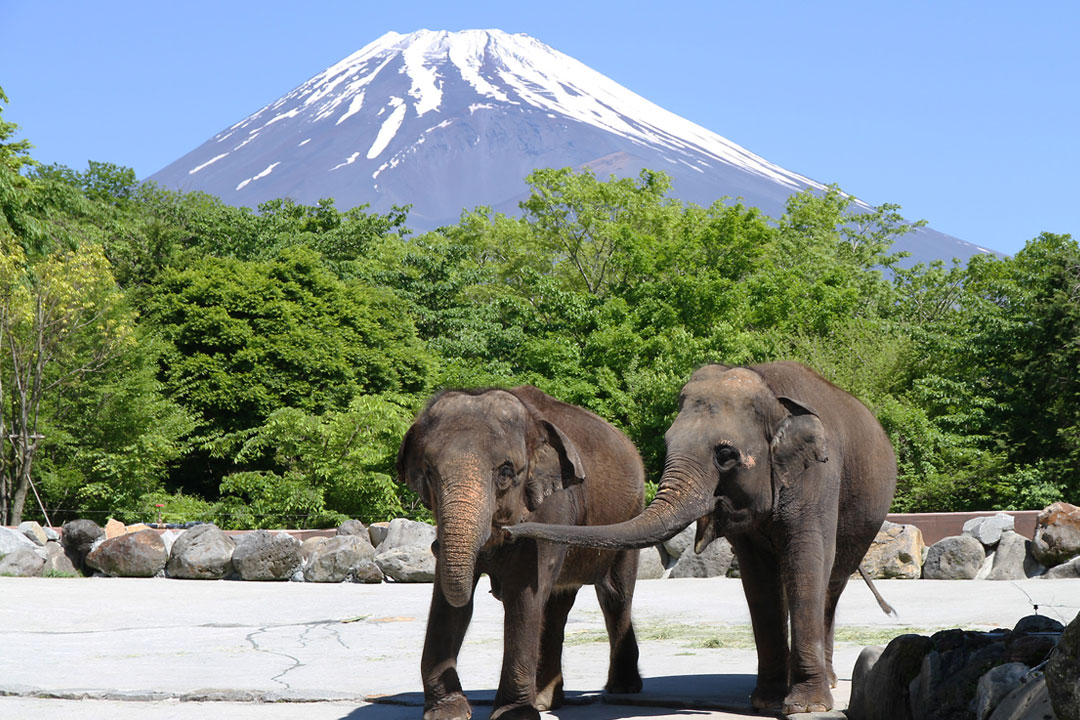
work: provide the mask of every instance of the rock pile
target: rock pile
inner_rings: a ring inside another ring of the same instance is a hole
[[[433,526],[404,519],[367,526],[352,519],[341,526],[334,537],[313,537],[302,543],[289,533],[259,530],[232,537],[213,524],[203,524],[178,532],[168,530],[161,532],[142,525],[125,526],[113,520],[104,529],[90,520],[78,520],[65,524],[60,533],[26,522],[17,530],[0,527],[0,575],[27,576],[93,574],[128,577],[167,577],[189,579],[234,579],[256,581],[355,582],[432,582],[435,574],[435,559],[431,549],[437,531]]]
[[[312,582],[432,582],[435,576],[435,559],[431,549],[436,537],[435,526],[403,519],[366,526],[352,519],[341,525],[335,537],[314,537],[301,542],[288,533],[260,530],[232,537],[210,523],[184,530],[159,532],[144,525],[127,526],[112,520],[104,529],[90,520],[75,520],[64,525],[60,534],[34,523],[24,523],[17,529],[0,528],[0,575],[102,574],[141,577],[163,576],[192,579],[290,580]],[[965,524],[961,535],[944,538],[927,548],[919,527],[885,522],[864,558],[863,567],[873,578],[981,579],[1080,578],[1080,507],[1057,502],[1040,513],[1033,541],[1015,532],[1013,517],[1005,513],[972,519]],[[691,525],[669,540],[640,552],[638,579],[739,576],[737,560],[727,539],[717,538],[700,555],[694,551],[695,525]]]
[[[931,636],[901,635],[884,647],[877,646],[865,648],[854,668],[851,698],[847,712],[849,720],[943,720],[947,718],[974,718],[978,720],[1031,720],[1080,718],[1080,667],[1077,660],[1080,649],[1080,614],[1066,628],[1051,618],[1034,615],[1021,619],[1014,628],[983,632],[944,630]]]

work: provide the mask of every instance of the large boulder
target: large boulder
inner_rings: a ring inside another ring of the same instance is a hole
[[[1045,570],[1034,557],[1031,551],[1032,542],[1023,536],[1011,530],[1004,530],[1001,535],[994,554],[992,567],[987,579],[994,580],[1018,580],[1041,575]]]
[[[37,550],[36,546],[32,545],[28,547],[17,547],[9,553],[4,554],[0,561],[0,576],[33,577],[38,577],[42,575],[46,560]]]
[[[699,554],[692,549],[685,550],[671,568],[668,577],[673,578],[706,578],[726,576],[734,555],[730,542],[725,538],[718,538],[707,546],[703,552]]]
[[[19,524],[18,531],[22,533],[35,544],[41,547],[45,546],[49,539],[43,527],[35,521],[26,521]]]
[[[232,557],[233,566],[240,579],[258,581],[285,581],[291,579],[301,565],[300,542],[290,534],[282,532],[272,533],[265,530],[258,530],[238,537]]]
[[[1080,578],[1080,555],[1071,560],[1053,567],[1049,569],[1040,577],[1044,579],[1071,579]]]
[[[371,577],[373,569],[377,570],[374,565],[375,550],[368,539],[367,532],[361,534],[338,535],[316,545],[309,556],[303,571],[304,579],[309,582],[339,582]]]
[[[1080,554],[1080,507],[1068,503],[1058,502],[1047,507],[1038,515],[1032,550],[1037,560],[1048,568],[1065,563]]]
[[[164,543],[156,531],[147,529],[136,533],[119,535],[105,540],[86,556],[86,565],[109,575],[116,577],[154,577],[164,570],[168,557]]]
[[[696,533],[696,523],[691,523],[690,525],[671,538],[663,542],[662,546],[669,559],[669,567],[675,563],[687,552],[693,552],[693,546]]]
[[[378,546],[374,561],[378,568],[387,578],[400,582],[433,582],[435,577],[435,557],[430,549],[437,536],[437,530],[434,526],[405,519],[396,519],[389,522],[385,539]]]
[[[895,637],[883,651],[879,648],[865,648],[857,661],[853,676],[851,696],[847,713],[850,720],[899,720],[912,717],[909,711],[909,686],[919,675],[925,659],[934,647],[932,639],[921,635],[908,634]]]
[[[430,547],[437,537],[437,527],[425,523],[399,518],[393,520],[388,524],[385,538],[375,546],[379,552],[384,552],[399,548],[418,546],[425,546]]]
[[[986,720],[1004,699],[1020,686],[1022,680],[1030,669],[1026,664],[1018,662],[1009,662],[992,668],[979,678],[976,688],[974,703],[975,720]]]
[[[1058,720],[1080,720],[1080,614],[1078,614],[1065,629],[1045,668],[1045,676],[1051,702]]]
[[[0,527],[0,558],[19,549],[28,549],[32,550],[38,546],[21,532],[8,528]]]
[[[42,569],[42,574],[46,576],[74,576],[78,574],[78,570],[66,554],[61,544],[57,541],[53,540],[49,540],[45,546],[47,557],[44,565]]]
[[[433,582],[435,578],[436,559],[432,553],[429,545],[410,545],[383,551],[380,546],[380,552],[375,556],[374,561],[380,571],[389,579],[399,582]]]
[[[1002,664],[1006,652],[1005,638],[996,633],[971,632],[956,629],[939,632],[930,637],[935,648],[924,657],[918,675],[910,684],[911,717],[927,720],[943,720],[955,718],[971,717],[969,709],[973,704],[979,679],[992,667]]]
[[[90,551],[105,539],[105,531],[94,521],[87,519],[77,519],[66,523],[61,527],[61,542],[67,555],[75,567],[81,572],[87,572],[86,558]]]
[[[344,522],[336,531],[336,535],[362,535],[367,539],[370,545],[370,537],[366,527],[360,520],[351,519]]]
[[[983,544],[970,535],[949,536],[935,543],[929,549],[923,567],[923,577],[929,579],[973,579],[978,575],[986,557]]]
[[[1045,720],[1054,718],[1045,676],[1039,673],[1030,673],[1022,678],[1019,686],[1001,700],[990,715],[988,720]]]
[[[996,547],[1004,531],[1015,531],[1015,522],[1013,516],[1006,513],[998,513],[992,516],[975,517],[964,523],[962,533],[966,535],[970,535],[981,542],[988,549]]]
[[[637,579],[642,580],[659,579],[663,577],[666,569],[661,549],[655,546],[650,546],[641,550],[639,556],[637,574]]]
[[[236,546],[234,541],[214,524],[202,524],[187,530],[178,537],[173,544],[167,565],[167,573],[170,577],[186,579],[223,579],[233,573],[232,556]]]
[[[373,546],[378,548],[387,536],[389,529],[389,523],[384,521],[372,523],[368,526],[369,539]]]
[[[922,576],[922,563],[924,544],[921,531],[916,525],[904,525],[885,521],[864,557],[862,564],[864,568],[871,577],[882,579],[890,578],[917,579]]]

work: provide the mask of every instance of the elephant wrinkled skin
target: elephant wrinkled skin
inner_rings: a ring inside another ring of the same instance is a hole
[[[509,537],[538,538],[575,545],[603,548],[644,547],[675,535],[691,522],[697,520],[696,549],[700,553],[716,536],[728,537],[736,554],[750,611],[758,656],[758,680],[751,699],[756,708],[791,713],[830,710],[833,704],[830,688],[837,681],[832,666],[834,612],[840,595],[881,526],[894,494],[897,473],[894,449],[874,416],[856,399],[798,363],[782,362],[737,369],[712,364],[696,371],[680,393],[678,415],[666,434],[667,452],[664,472],[655,499],[640,516],[612,527],[566,527],[528,523],[505,528]]]
[[[506,720],[539,719],[539,711],[559,707],[563,699],[561,660],[565,622],[581,584],[594,584],[605,617],[611,646],[607,690],[614,692],[636,692],[641,689],[637,645],[631,622],[631,601],[636,579],[637,550],[598,550],[530,541],[508,542],[499,528],[526,520],[537,523],[604,524],[623,522],[642,512],[645,472],[635,447],[622,433],[592,413],[558,401],[529,386],[506,389],[451,391],[438,394],[416,420],[402,441],[398,456],[397,475],[418,494],[437,520],[436,575],[421,665],[425,699],[424,720],[466,720],[472,712],[457,675],[457,656],[472,614],[474,588],[481,573],[488,573],[494,595],[503,603],[505,616],[502,672],[491,717]]]

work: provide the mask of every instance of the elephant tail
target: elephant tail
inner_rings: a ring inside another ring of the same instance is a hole
[[[887,603],[876,588],[871,578],[862,565],[860,564],[858,570],[862,578],[867,584],[874,596],[877,602],[884,613],[893,617],[899,617],[893,607]]]

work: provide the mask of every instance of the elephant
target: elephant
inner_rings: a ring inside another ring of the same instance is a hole
[[[539,711],[557,708],[564,702],[561,658],[566,620],[581,585],[594,584],[611,644],[606,691],[621,693],[640,692],[642,683],[638,668],[638,648],[631,619],[631,603],[637,575],[638,551],[579,548],[529,541],[507,542],[499,528],[526,520],[538,523],[607,524],[623,522],[639,514],[644,506],[644,466],[633,444],[624,434],[590,411],[557,400],[530,385],[508,389],[447,390],[434,396],[406,433],[399,448],[396,473],[433,513],[436,521],[436,572],[421,662],[425,720],[466,720],[473,713],[457,674],[457,658],[472,612],[479,574],[488,573],[492,593],[504,606],[503,667],[490,718],[504,720],[539,719]]]
[[[871,412],[858,400],[798,362],[776,362],[747,367],[706,366],[695,371],[679,395],[678,414],[665,435],[667,455],[656,495],[643,514],[614,526],[582,528],[524,523],[504,529],[510,539],[529,538],[600,548],[641,548],[668,539],[696,520],[695,550],[700,553],[715,537],[728,537],[736,556],[750,612],[758,659],[757,683],[750,700],[757,710],[791,713],[832,710],[836,675],[832,668],[834,616],[839,597],[881,527],[895,491],[897,466],[891,442]]]

